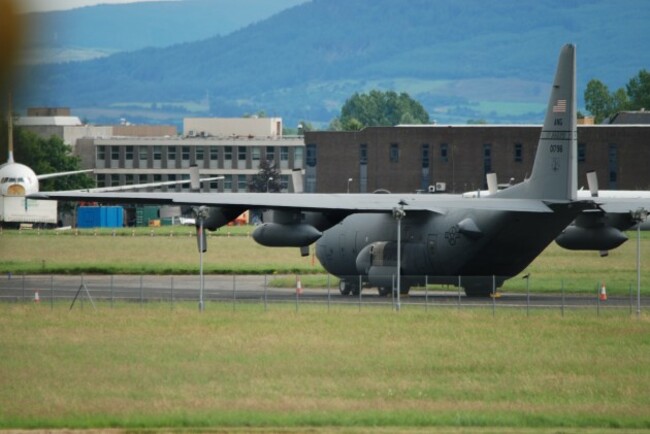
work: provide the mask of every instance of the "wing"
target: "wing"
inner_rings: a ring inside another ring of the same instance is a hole
[[[500,211],[539,213],[547,213],[554,212],[541,200],[505,199],[490,199],[464,198],[458,195],[380,194],[301,194],[279,193],[118,193],[64,192],[45,192],[30,195],[29,199],[73,201],[91,201],[103,203],[133,203],[185,205],[240,209],[260,208],[274,210],[299,210],[320,212],[337,211],[346,214],[383,212],[390,213],[394,208],[401,207],[406,211],[426,211],[444,215],[451,209],[474,209]]]

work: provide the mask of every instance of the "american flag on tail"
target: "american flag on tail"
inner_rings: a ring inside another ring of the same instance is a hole
[[[553,113],[565,113],[566,109],[567,103],[565,99],[560,99],[562,100],[557,100],[556,104],[554,105],[552,109]]]

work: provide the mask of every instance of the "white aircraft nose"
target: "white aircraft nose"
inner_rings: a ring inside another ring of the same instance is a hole
[[[10,196],[24,196],[26,195],[26,191],[24,186],[20,184],[11,184],[6,187],[6,190],[5,195]],[[5,190],[5,188],[2,189]]]

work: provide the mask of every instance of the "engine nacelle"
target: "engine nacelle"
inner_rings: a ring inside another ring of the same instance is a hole
[[[617,248],[628,239],[624,233],[614,227],[608,226],[603,226],[595,228],[587,228],[573,225],[566,228],[555,240],[561,247],[571,250],[586,250],[605,251]]]
[[[290,224],[268,223],[261,224],[253,231],[252,236],[256,242],[262,245],[270,247],[300,247],[307,246],[313,243],[321,237],[322,233],[312,226],[304,223]]]

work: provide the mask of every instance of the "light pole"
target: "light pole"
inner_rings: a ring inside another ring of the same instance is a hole
[[[400,294],[401,296],[401,220],[405,217],[405,213],[403,209],[404,204],[400,200],[400,207],[393,208],[393,217],[396,219],[397,223],[397,270],[396,274],[397,278],[397,296],[396,309],[399,313],[401,305]]]
[[[350,185],[353,180],[353,178],[349,178],[347,182],[347,192],[349,195],[350,191]]]
[[[203,296],[204,288],[203,259],[203,254],[207,249],[205,231],[204,224],[204,220],[208,217],[209,212],[208,207],[202,206],[196,211],[197,217],[197,222],[198,224],[197,228],[198,244],[200,259],[200,290],[199,311],[202,312],[204,311],[204,300]]]
[[[266,187],[266,192],[269,192],[269,188],[270,184],[273,180],[274,179],[273,177],[269,177],[267,180]]]
[[[632,211],[632,216],[633,220],[637,222],[637,317],[640,317],[641,307],[641,297],[640,293],[641,281],[640,244],[640,231],[641,223],[647,219],[648,215],[648,211],[643,208],[640,208],[633,212]]]

